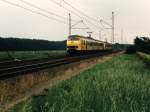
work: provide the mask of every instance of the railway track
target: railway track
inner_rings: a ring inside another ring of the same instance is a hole
[[[67,54],[66,55],[57,57],[52,57],[40,59],[24,60],[20,60],[8,61],[0,62],[0,69],[5,68],[16,67],[14,66],[28,65],[34,63],[46,62],[47,61],[58,59],[66,57],[69,57]]]
[[[0,63],[0,80],[2,80],[15,77],[21,75],[32,72],[39,71],[44,69],[56,67],[62,65],[69,64],[75,62],[76,62],[87,59],[110,54],[114,53],[117,51],[112,51],[110,52],[106,52],[93,54],[77,56],[69,57],[70,56],[65,56],[60,58],[48,59],[38,60],[24,61],[12,62]]]

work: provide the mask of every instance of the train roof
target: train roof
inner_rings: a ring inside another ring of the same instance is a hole
[[[104,42],[104,41],[97,40],[91,37],[87,37],[79,35],[72,35],[68,37],[70,37],[76,38],[77,37],[87,39],[97,41],[105,43],[109,43],[108,42]],[[111,43],[110,42],[110,44],[111,44]]]

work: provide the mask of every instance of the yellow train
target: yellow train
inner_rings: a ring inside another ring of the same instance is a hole
[[[101,51],[112,50],[112,44],[105,42],[97,40],[94,39],[90,37],[86,37],[77,35],[72,35],[68,37],[67,44],[67,52],[70,53],[79,53],[92,52]]]

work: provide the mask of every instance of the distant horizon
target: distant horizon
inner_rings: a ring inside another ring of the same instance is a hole
[[[0,36],[0,38],[7,39],[7,38],[18,39],[24,39],[35,40],[39,40],[43,41],[41,40],[46,41],[55,42],[59,42],[66,41],[68,39],[62,40],[48,40],[40,38],[31,38],[21,37],[23,38],[19,37],[16,37],[12,36],[8,37],[4,37]],[[134,43],[127,43],[132,45]],[[105,42],[104,40],[103,42]],[[135,38],[136,38],[136,37],[135,36]],[[101,41],[101,40],[100,39],[100,41]],[[116,43],[115,42],[115,44],[116,44]]]
[[[39,38],[34,37],[36,38],[32,37],[28,38],[30,37],[21,37],[9,36],[8,37],[0,36],[0,38],[13,38],[22,39],[26,39],[37,40],[41,40],[54,41],[66,41],[64,40],[51,40]],[[66,40],[67,40],[67,39],[66,38]]]

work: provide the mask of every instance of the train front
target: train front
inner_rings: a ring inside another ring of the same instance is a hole
[[[73,36],[69,36],[67,42],[67,51],[69,54],[78,53],[81,51],[81,46],[80,37],[79,37],[75,35],[71,35]]]

